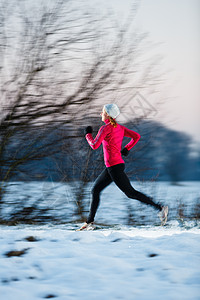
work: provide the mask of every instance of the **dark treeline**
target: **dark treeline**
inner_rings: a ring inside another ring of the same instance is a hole
[[[43,191],[37,195],[31,191],[24,194],[22,199],[15,195],[7,199],[6,197],[7,191],[6,187],[10,184],[16,184],[16,182],[41,181],[39,182],[53,181],[61,183],[69,183],[70,199],[73,203],[74,207],[73,212],[69,209],[69,214],[65,215],[65,222],[73,220],[80,222],[84,221],[90,197],[90,191],[88,183],[96,178],[104,167],[102,151],[102,146],[98,149],[94,151],[90,148],[84,136],[84,127],[92,124],[94,131],[93,135],[95,135],[102,124],[98,118],[91,118],[79,122],[64,125],[33,126],[17,130],[15,135],[11,137],[2,157],[0,161],[0,224],[7,224],[11,225],[20,223],[57,222],[62,222],[62,220],[54,216],[53,208],[51,205],[51,201],[42,205],[47,196],[53,193],[52,188],[48,188],[47,193]],[[141,134],[141,139],[131,152],[125,159],[126,165],[126,171],[131,180],[167,180],[173,183],[186,180],[200,180],[200,157],[195,157],[191,155],[191,138],[185,134],[171,130],[158,123],[151,121],[140,121],[139,124],[133,123],[124,124],[129,128],[138,132]],[[124,138],[123,147],[129,140],[129,138]],[[9,214],[4,213],[9,207]],[[64,201],[66,205],[66,195]]]
[[[37,154],[33,159],[23,162],[12,177],[13,181],[49,180],[65,182],[77,180],[87,182],[95,179],[104,167],[102,147],[93,152],[84,137],[84,129],[82,126],[75,128],[66,125],[54,130],[49,134],[52,128],[34,128],[30,129],[26,132],[23,131],[23,136],[18,134],[17,141],[13,140],[7,152],[7,159],[10,160],[14,157],[19,159],[24,156],[31,143],[32,139],[37,141],[34,145]],[[142,138],[137,145],[132,149],[130,155],[125,159],[126,165],[126,171],[132,180],[167,180],[173,182],[192,180],[200,180],[200,157],[192,157],[190,147],[191,139],[188,135],[170,129],[165,127],[159,123],[151,121],[143,121],[138,125],[128,122],[125,126],[140,133]],[[93,136],[95,135],[100,125],[99,120],[93,118],[90,123],[95,124]],[[45,154],[40,155],[40,150],[43,144],[48,142],[50,146]],[[129,140],[128,138],[124,138],[124,146]],[[0,174],[4,174],[3,167]]]

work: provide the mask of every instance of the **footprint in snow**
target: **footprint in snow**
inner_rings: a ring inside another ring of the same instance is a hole
[[[22,256],[27,253],[27,251],[31,248],[26,248],[22,250],[16,250],[10,251],[6,253],[5,252],[5,256],[9,257],[18,256],[18,257]]]

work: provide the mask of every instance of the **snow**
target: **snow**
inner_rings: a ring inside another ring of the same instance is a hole
[[[57,226],[25,227],[1,227],[0,248],[0,294],[2,300],[42,299],[48,296],[54,296],[58,299],[134,299],[141,300],[145,299],[190,300],[200,299],[200,270],[199,266],[200,232],[199,228],[181,229],[176,226],[151,228],[150,226],[139,228],[124,228],[120,230],[105,229],[93,231],[77,232],[62,225]],[[19,257],[6,257],[6,253],[12,250],[21,250],[28,249],[24,255]],[[38,241],[30,242],[24,239],[29,236],[34,236]]]
[[[106,220],[108,225],[111,215],[113,219],[111,226],[105,226],[99,225],[98,230],[79,232],[75,231],[81,224],[71,223],[61,224],[4,226],[0,226],[0,300],[33,300],[51,298],[62,300],[100,300],[104,299],[151,300],[200,300],[200,231],[199,221],[186,218],[185,221],[180,221],[175,210],[178,198],[184,203],[188,215],[191,210],[191,201],[199,198],[199,184],[189,183],[179,186],[171,186],[165,182],[157,186],[157,198],[161,198],[165,194],[165,199],[170,208],[169,220],[166,226],[159,226],[158,219],[153,209],[133,201],[131,205],[136,217],[145,214],[149,216],[149,221],[144,221],[145,225],[126,225],[124,218],[127,212],[125,208],[127,201],[118,189],[112,185],[102,194],[102,202],[96,219],[100,223]],[[25,190],[33,194],[36,185],[32,183],[23,188],[18,189],[18,197]],[[27,249],[22,256],[7,256],[9,251],[21,251]],[[137,188],[147,193],[151,193],[150,189],[147,184],[145,191],[144,186]],[[64,187],[58,186],[55,193],[64,193]],[[107,196],[112,192],[115,196],[107,202]],[[36,241],[28,241],[26,237],[34,237]],[[9,192],[10,200],[13,193]],[[144,211],[140,212],[142,206]]]
[[[19,208],[22,202],[26,207],[27,203],[27,199],[29,199],[28,203],[36,201],[40,203],[41,207],[45,207],[45,202],[53,211],[54,215],[62,218],[66,222],[70,222],[75,221],[77,217],[76,214],[77,208],[73,193],[73,189],[77,190],[80,188],[78,184],[73,184],[73,188],[66,183],[60,182],[13,182],[8,188],[6,196],[8,205],[4,210],[4,214],[9,214],[13,209],[14,203],[19,202]],[[155,210],[150,207],[143,205],[138,201],[129,199],[117,188],[115,184],[111,184],[101,193],[101,202],[95,220],[97,223],[113,225],[116,224],[127,224],[128,213],[131,211],[132,217],[132,222],[141,225],[159,225],[160,221],[156,216]],[[200,196],[199,182],[184,182],[177,185],[171,185],[167,182],[145,182],[133,181],[132,184],[134,188],[154,198],[156,202],[169,206],[169,220],[171,221],[178,218],[178,208],[183,204],[185,216],[190,218],[194,213],[194,209],[199,202]],[[87,213],[89,208],[89,203],[91,199],[90,192],[93,183],[88,185],[86,193],[87,197],[84,201],[84,209]],[[85,217],[88,216],[86,212]]]

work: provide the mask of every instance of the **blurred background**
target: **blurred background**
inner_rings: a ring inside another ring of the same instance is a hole
[[[93,1],[31,0],[21,1],[13,0],[8,2],[0,0],[0,180],[0,224],[14,224],[21,222],[36,222],[53,220],[51,210],[57,196],[41,208],[41,202],[54,194],[54,183],[63,184],[65,192],[61,198],[65,201],[70,198],[74,200],[76,220],[83,221],[89,198],[89,188],[104,166],[101,146],[96,152],[90,149],[84,137],[84,128],[89,125],[93,126],[95,135],[102,123],[99,115],[104,104],[116,102],[122,113],[116,121],[140,133],[142,137],[126,161],[126,170],[131,180],[140,182],[147,181],[153,182],[166,181],[174,185],[181,186],[185,181],[200,181],[200,166],[199,81],[199,20],[198,16],[199,4],[198,0],[142,1]],[[26,188],[29,182],[39,183],[31,188]],[[22,197],[17,191],[27,191]],[[40,186],[40,193],[35,190]],[[125,138],[124,145],[129,141]]]

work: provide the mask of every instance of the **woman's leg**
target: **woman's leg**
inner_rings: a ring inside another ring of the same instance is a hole
[[[127,197],[141,201],[141,202],[152,206],[156,209],[160,211],[162,210],[162,206],[161,205],[154,202],[151,197],[149,197],[142,193],[135,190],[131,185],[130,181],[124,171],[125,167],[125,165],[123,164],[119,164],[108,168],[108,171],[112,179],[115,183],[127,196]]]
[[[94,221],[94,219],[98,206],[99,206],[100,196],[101,191],[106,187],[112,182],[112,180],[108,172],[107,168],[98,176],[97,180],[96,180],[92,190],[92,200],[91,202],[89,215],[87,219],[87,223],[90,223]]]

